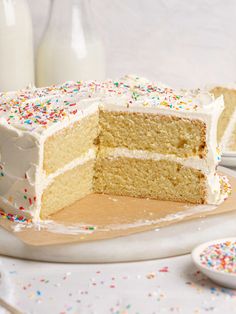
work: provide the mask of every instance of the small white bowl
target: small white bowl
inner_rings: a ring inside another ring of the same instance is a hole
[[[229,273],[221,271],[218,271],[214,269],[208,268],[208,267],[201,264],[200,254],[208,247],[215,244],[224,243],[228,241],[236,241],[236,237],[231,237],[233,238],[225,238],[207,242],[200,245],[195,248],[192,252],[192,258],[194,263],[198,269],[213,281],[219,285],[232,289],[236,289],[236,273]]]

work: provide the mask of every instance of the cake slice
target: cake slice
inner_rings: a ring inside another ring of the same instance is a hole
[[[209,90],[217,97],[223,94],[225,107],[219,119],[217,137],[222,146],[222,151],[236,151],[236,85],[229,86],[215,86]]]

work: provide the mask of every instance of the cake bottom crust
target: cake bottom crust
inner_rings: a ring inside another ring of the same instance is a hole
[[[123,157],[113,158],[106,157],[102,158],[98,158],[95,166],[94,189],[95,192],[100,193],[119,195],[174,201],[202,204],[206,203],[207,194],[206,187],[206,176],[199,170],[186,167],[176,162],[164,160],[147,160]]]

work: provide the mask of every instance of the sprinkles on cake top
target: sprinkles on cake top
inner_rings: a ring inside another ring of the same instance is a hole
[[[0,93],[0,119],[4,118],[8,124],[21,129],[30,130],[42,130],[47,128],[51,125],[66,119],[71,119],[82,112],[84,107],[80,104],[87,100],[96,99],[101,102],[105,99],[114,99],[115,97],[122,100],[122,105],[131,108],[136,106],[145,107],[169,109],[177,111],[202,111],[201,99],[198,96],[198,90],[186,95],[186,91],[176,91],[160,83],[152,83],[139,77],[131,76],[127,76],[120,80],[116,81],[108,80],[100,83],[95,81],[89,81],[67,82],[61,85],[57,85],[38,89],[34,88],[29,88],[16,92]],[[213,101],[209,93],[207,103]]]

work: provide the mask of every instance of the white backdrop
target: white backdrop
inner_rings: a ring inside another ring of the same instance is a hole
[[[133,73],[160,80],[173,86],[201,86],[206,84],[236,82],[236,0],[103,0],[91,0],[92,7],[98,32],[104,40],[107,57],[107,77],[116,77],[128,73]],[[35,46],[37,46],[48,19],[49,0],[28,0],[32,11],[35,34]]]

